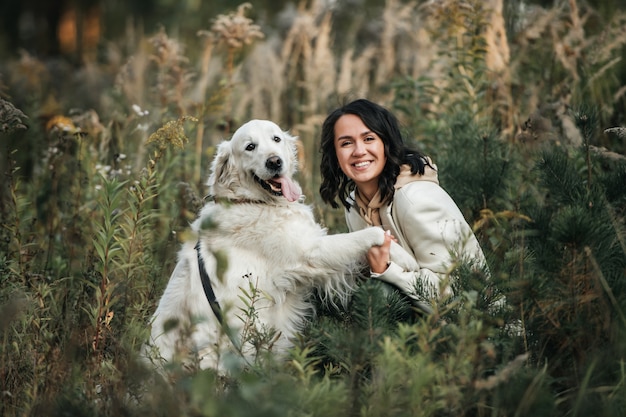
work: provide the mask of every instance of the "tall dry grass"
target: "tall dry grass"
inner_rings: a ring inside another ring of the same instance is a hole
[[[0,393],[2,415],[488,415],[572,415],[600,409],[607,415],[618,415],[624,391],[622,306],[625,292],[616,277],[624,256],[623,163],[624,86],[620,85],[620,54],[626,43],[624,10],[605,18],[585,4],[572,0],[547,8],[497,0],[419,2],[388,0],[371,17],[342,2],[307,1],[285,10],[279,28],[261,27],[248,17],[249,5],[243,5],[195,30],[201,50],[191,51],[165,28],[146,34],[129,25],[124,43],[103,45],[106,58],[75,69],[60,61],[46,62],[24,52],[18,60],[0,63],[0,121],[2,189],[0,193]],[[248,118],[270,118],[300,137],[300,182],[319,219],[333,232],[345,230],[342,212],[323,207],[317,196],[319,127],[327,112],[346,100],[363,96],[396,110],[412,140],[439,163],[440,178],[475,228],[493,264],[492,285],[476,288],[476,276],[459,271],[459,297],[438,307],[438,314],[416,323],[397,323],[403,312],[372,296],[379,289],[364,286],[356,310],[320,318],[300,341],[288,363],[262,362],[255,371],[225,379],[208,372],[176,374],[172,386],[161,386],[136,359],[147,332],[147,323],[173,267],[177,248],[202,203],[206,173],[215,145]],[[505,293],[512,307],[504,314],[492,314],[484,307],[499,293]],[[373,323],[365,313],[374,311],[381,322]],[[583,332],[585,323],[595,323],[593,333]]]

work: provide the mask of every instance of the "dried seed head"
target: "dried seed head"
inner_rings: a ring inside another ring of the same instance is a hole
[[[238,49],[253,42],[255,38],[262,39],[264,35],[259,26],[254,24],[253,21],[245,16],[245,11],[253,6],[249,3],[243,3],[238,7],[236,12],[225,15],[219,15],[215,20],[211,28],[211,33],[199,32],[199,34],[213,39],[218,45],[222,45],[228,48]]]
[[[22,111],[18,109],[11,103],[1,98],[0,99],[0,133],[13,131],[19,129],[27,129],[27,128],[22,119],[26,119],[27,117]]]
[[[165,31],[165,29],[161,27],[158,33],[151,37],[149,40],[153,47],[154,52],[151,57],[152,60],[162,67],[171,67],[178,66],[181,64],[187,63],[188,60],[184,54],[184,46],[178,41],[169,37]]]

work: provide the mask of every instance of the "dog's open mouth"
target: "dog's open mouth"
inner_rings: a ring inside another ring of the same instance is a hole
[[[290,179],[284,176],[278,176],[265,180],[262,179],[256,175],[254,175],[255,180],[265,189],[272,194],[276,196],[282,196],[291,202],[295,201],[301,196],[301,189],[298,184],[297,184]]]

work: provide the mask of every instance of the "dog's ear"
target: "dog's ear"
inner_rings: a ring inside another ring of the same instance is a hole
[[[232,147],[230,141],[224,141],[218,145],[211,167],[211,172],[207,184],[209,187],[211,195],[215,196],[219,194],[219,190],[224,188],[228,189],[234,174],[234,166],[232,163]]]

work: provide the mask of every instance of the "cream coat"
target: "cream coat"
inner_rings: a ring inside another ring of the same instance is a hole
[[[432,290],[431,296],[436,297],[440,294],[452,295],[448,278],[456,260],[463,259],[481,264],[485,264],[485,257],[472,230],[459,209],[447,192],[436,183],[429,181],[414,181],[395,191],[393,202],[380,208],[382,227],[392,233],[398,241],[399,245],[392,245],[390,264],[387,270],[381,274],[372,273],[371,276],[395,285],[408,295],[417,299],[415,285],[418,279]],[[358,208],[354,202],[352,207],[346,214],[346,220],[350,231],[360,230],[369,226],[359,214]],[[407,252],[414,259],[412,267],[401,267],[406,264]],[[427,304],[419,303],[422,308],[429,310]]]

